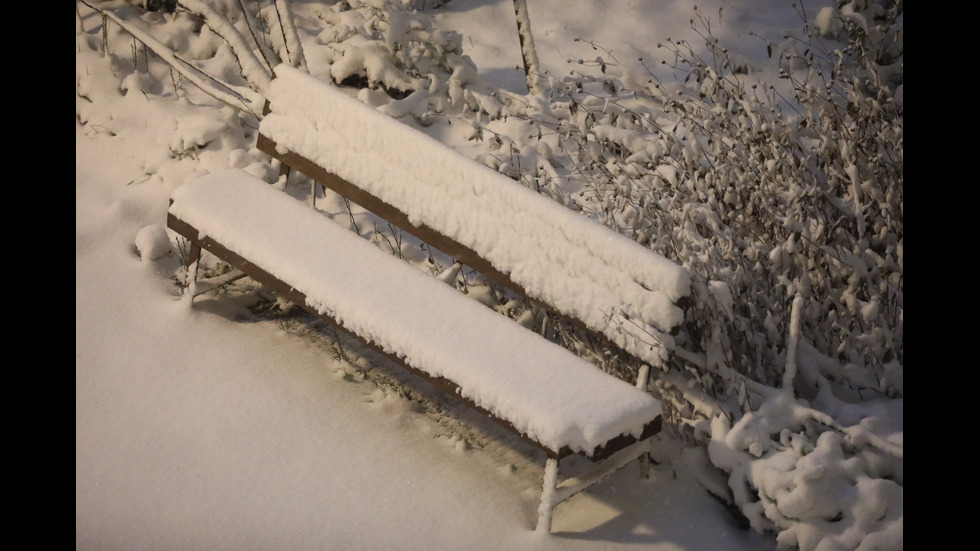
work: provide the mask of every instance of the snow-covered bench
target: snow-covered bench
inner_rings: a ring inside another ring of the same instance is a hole
[[[548,455],[537,529],[549,533],[554,506],[650,451],[648,439],[660,430],[660,404],[651,394],[605,373],[575,355],[395,257],[330,220],[320,212],[244,171],[234,170],[189,179],[172,193],[167,225],[191,243],[188,265],[194,272],[203,248],[299,305],[347,331],[544,449]],[[571,452],[602,459],[591,471],[558,485],[558,460]]]
[[[660,404],[646,389],[649,367],[660,367],[672,353],[672,330],[681,324],[685,312],[677,305],[691,292],[688,272],[632,241],[568,209],[299,70],[280,65],[272,83],[257,142],[261,150],[479,272],[584,327],[643,362],[635,386],[603,372],[582,359],[383,251],[326,218],[322,213],[240,171],[188,181],[174,192],[168,225],[192,242],[191,263],[204,248],[305,308],[332,321],[544,449],[548,456],[537,529],[550,532],[553,507],[637,458],[646,459],[650,437],[660,430]],[[594,469],[558,483],[559,459],[574,452],[596,461]]]
[[[475,161],[300,70],[284,65],[278,67],[267,98],[267,111],[260,124],[257,148],[433,246],[473,269],[605,337],[622,350],[655,368],[661,366],[674,351],[672,333],[682,324],[685,314],[679,305],[690,293],[690,275],[681,267],[621,235]]]

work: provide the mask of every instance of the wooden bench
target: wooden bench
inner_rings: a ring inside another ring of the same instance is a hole
[[[258,148],[476,270],[605,337],[643,362],[635,386],[611,375],[350,232],[310,206],[241,171],[207,175],[186,182],[173,193],[167,225],[192,243],[188,263],[193,274],[203,248],[300,306],[343,329],[543,450],[547,458],[536,529],[550,533],[553,507],[636,459],[645,465],[651,437],[660,430],[660,403],[646,390],[649,366],[660,366],[671,354],[671,332],[684,317],[677,304],[690,290],[686,271],[610,230],[534,192],[296,69],[278,67],[258,139]],[[559,482],[559,460],[576,452],[596,462],[593,469]]]

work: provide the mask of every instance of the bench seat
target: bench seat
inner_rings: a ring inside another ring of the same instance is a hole
[[[508,423],[558,456],[563,449],[587,455],[622,434],[637,437],[661,414],[660,403],[648,393],[607,374],[563,348],[552,343],[367,242],[313,208],[243,171],[233,170],[191,178],[173,191],[168,225],[196,237],[195,241],[213,243],[285,284],[305,299],[305,307],[333,319],[341,326],[419,371],[455,382],[462,397]]]

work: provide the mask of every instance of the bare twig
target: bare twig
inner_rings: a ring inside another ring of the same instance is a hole
[[[251,35],[261,55],[267,69],[271,72],[272,67],[278,65],[279,61],[278,57],[268,46],[265,40],[260,40],[260,36],[255,32],[258,27],[258,23],[246,5],[244,0],[238,0],[239,5],[244,15],[245,21]]]

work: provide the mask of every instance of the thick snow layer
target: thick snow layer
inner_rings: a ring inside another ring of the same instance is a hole
[[[326,218],[323,214],[239,169],[194,178],[174,190],[170,212],[208,236],[305,294],[309,305],[334,317],[346,327],[431,375],[448,378],[460,386],[462,395],[507,421],[532,438],[555,451],[565,446],[587,452],[623,433],[638,435],[644,425],[660,413],[660,403],[648,393],[605,373],[566,350],[550,342],[376,247]]]
[[[689,293],[690,276],[683,268],[593,221],[464,156],[433,139],[351,97],[339,89],[283,64],[277,68],[268,96],[272,110],[261,122],[260,131],[283,147],[309,159],[406,213],[414,224],[429,226],[478,252],[535,297],[603,332],[628,350],[658,365],[662,355],[648,344],[652,333],[660,341],[670,341],[663,332],[680,324],[684,314],[674,303]]]

